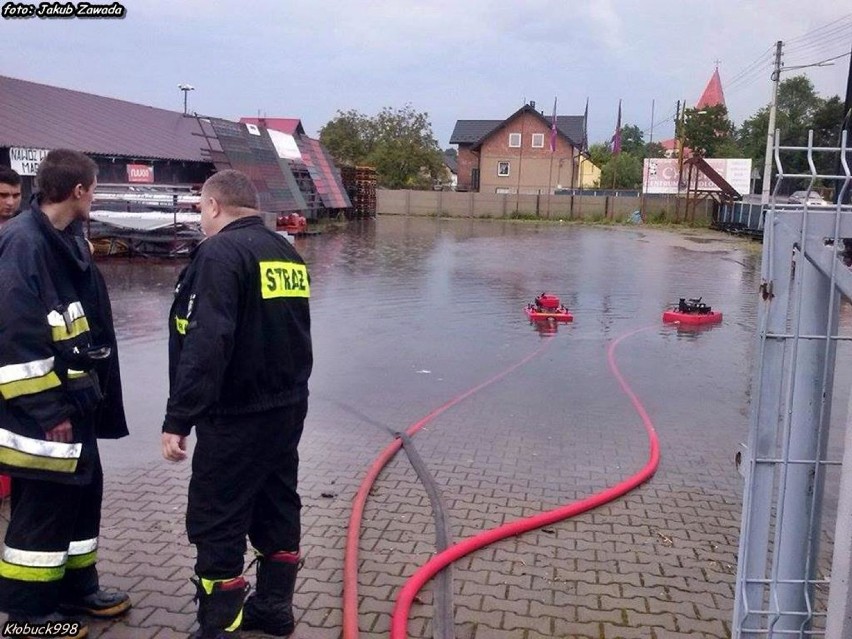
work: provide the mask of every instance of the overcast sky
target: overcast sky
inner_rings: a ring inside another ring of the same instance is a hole
[[[175,110],[184,108],[179,83],[191,83],[190,110],[227,118],[259,115],[300,118],[312,136],[340,110],[356,109],[371,116],[385,106],[400,107],[407,103],[429,113],[437,141],[445,148],[457,119],[503,119],[531,99],[548,116],[557,96],[559,114],[582,114],[587,96],[590,102],[589,133],[591,142],[608,140],[615,126],[618,100],[623,99],[623,121],[650,130],[652,100],[656,101],[654,140],[673,136],[672,116],[679,98],[694,106],[718,61],[729,110],[737,125],[769,100],[772,51],[776,40],[784,40],[786,66],[812,63],[846,53],[830,67],[805,69],[821,96],[845,95],[852,31],[850,5],[842,0],[645,0],[354,0],[334,2],[323,0],[129,0],[125,20],[0,19],[0,74]]]

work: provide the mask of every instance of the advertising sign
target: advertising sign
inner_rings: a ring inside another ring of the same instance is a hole
[[[49,151],[44,149],[16,147],[10,147],[9,151],[11,168],[17,172],[20,176],[35,176],[39,165]]]
[[[645,158],[643,172],[643,192],[651,194],[674,194],[687,189],[688,167],[684,167],[682,178],[683,182],[678,189],[679,168],[677,158]],[[746,194],[750,193],[751,159],[726,159],[706,158],[707,163],[741,194]],[[695,188],[695,177],[697,172],[697,189],[701,191],[717,191],[721,190],[703,174],[693,169],[693,188]]]
[[[137,164],[127,164],[127,172],[128,182],[133,183],[154,183],[154,167],[152,166]]]

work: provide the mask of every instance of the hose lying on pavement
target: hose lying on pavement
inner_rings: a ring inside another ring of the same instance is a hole
[[[343,639],[357,639],[359,631],[358,626],[358,554],[361,523],[367,499],[373,484],[383,468],[395,455],[402,445],[401,439],[397,438],[394,442],[387,446],[369,468],[356,494],[350,516],[345,549],[343,584]],[[406,429],[405,433],[410,437],[445,411],[499,380],[544,352],[551,340],[547,339],[534,351],[498,374],[452,399],[431,412],[423,418]]]
[[[616,364],[614,355],[616,346],[626,338],[651,327],[630,331],[613,341],[608,348],[607,356],[610,369],[637,412],[645,427],[649,441],[649,457],[645,465],[635,474],[615,485],[586,498],[556,509],[490,529],[460,542],[436,555],[420,568],[404,585],[397,599],[391,623],[390,639],[406,639],[408,618],[411,605],[418,592],[434,575],[453,562],[479,549],[497,541],[566,519],[612,501],[637,487],[652,477],[659,465],[659,442],[653,425],[643,405],[627,383]]]

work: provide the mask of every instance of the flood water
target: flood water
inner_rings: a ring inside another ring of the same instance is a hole
[[[652,328],[634,338],[642,348],[622,347],[621,362],[632,384],[661,419],[692,420],[698,431],[711,420],[713,445],[733,447],[745,438],[747,391],[751,362],[760,256],[758,247],[723,235],[639,229],[384,217],[339,231],[296,240],[311,272],[315,369],[311,380],[312,414],[322,414],[324,404],[398,429],[533,351],[554,327],[541,332],[524,317],[523,306],[544,290],[556,293],[575,315],[574,324],[557,326],[543,366],[530,366],[513,374],[526,404],[549,403],[558,414],[561,402],[578,403],[571,389],[584,388],[582,398],[603,424],[608,421],[607,406],[613,405],[613,417],[622,417],[623,401],[615,387],[595,380],[606,377],[604,348],[609,341],[637,328]],[[102,262],[113,300],[132,445],[107,443],[104,449],[106,464],[126,467],[159,458],[158,436],[167,394],[167,314],[181,264],[134,259]],[[725,314],[722,325],[700,331],[681,331],[660,323],[661,311],[680,297],[699,297]]]
[[[611,486],[637,472],[648,460],[646,432],[607,364],[607,347],[617,339],[617,366],[647,410],[660,438],[661,463],[654,479],[612,509],[554,530],[570,549],[608,530],[593,548],[605,554],[619,521],[630,534],[638,560],[652,562],[672,544],[692,549],[690,589],[727,583],[715,614],[727,623],[731,616],[743,482],[733,459],[748,437],[750,383],[754,362],[761,245],[708,231],[389,217],[295,241],[310,270],[315,361],[309,412],[301,448],[300,489],[303,500],[303,540],[309,567],[332,563],[331,581],[339,584],[343,534],[354,494],[369,465],[399,432],[460,395],[476,390],[426,425],[414,438],[418,452],[442,490],[457,539],[474,534],[484,527],[554,508]],[[131,437],[101,445],[106,473],[163,472],[159,441],[167,390],[167,317],[176,278],[184,263],[135,259],[102,262],[113,300]],[[408,463],[399,455],[381,476],[368,501],[364,536],[371,541],[363,556],[375,566],[399,560],[401,542],[408,540],[406,575],[432,555],[427,501]],[[681,297],[698,298],[725,314],[721,324],[692,331],[661,323],[661,312]],[[845,341],[839,347],[829,458],[838,460],[848,408],[852,352]],[[558,295],[575,316],[572,324],[531,324],[522,311],[543,290]],[[830,558],[839,472],[837,465],[828,469],[822,566]],[[566,564],[548,560],[547,579],[536,587],[557,588]],[[515,553],[539,556],[535,534],[514,542]],[[846,304],[841,313],[842,334],[852,334],[852,309]],[[327,614],[338,615],[337,599]]]

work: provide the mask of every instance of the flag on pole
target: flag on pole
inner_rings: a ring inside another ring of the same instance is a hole
[[[621,100],[619,100],[618,114],[616,128],[615,132],[612,138],[612,146],[611,146],[613,155],[619,154],[621,150]]]
[[[550,146],[551,153],[555,153],[557,140],[557,98],[554,98],[554,105],[551,125]]]
[[[583,137],[581,147],[581,152],[588,152],[588,131],[587,127],[588,121],[588,116],[589,98],[587,97],[585,108],[583,124]]]

